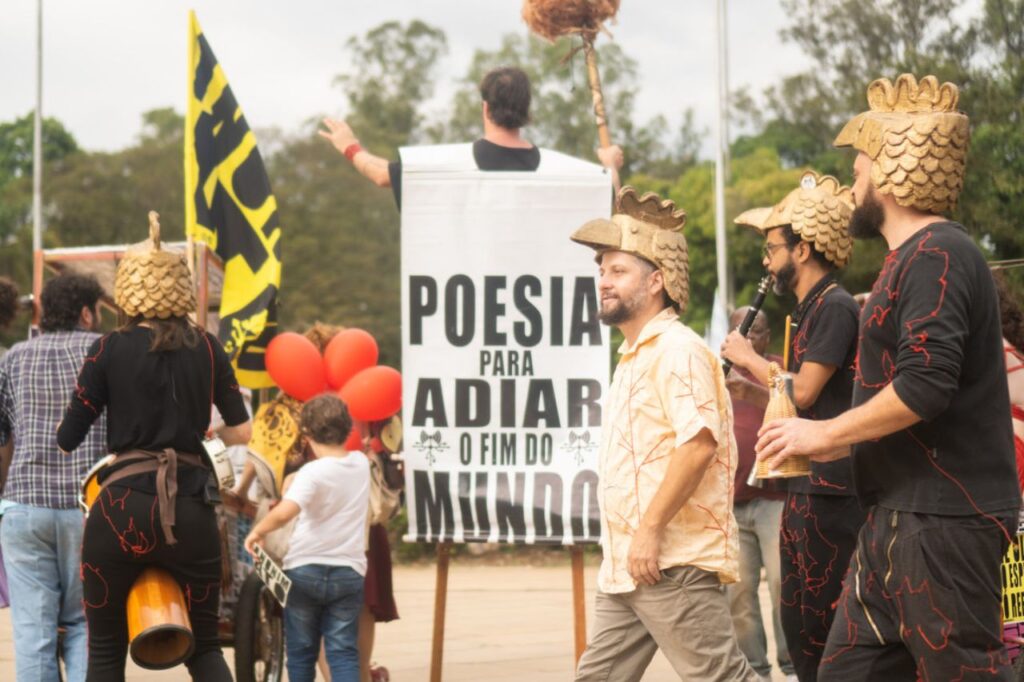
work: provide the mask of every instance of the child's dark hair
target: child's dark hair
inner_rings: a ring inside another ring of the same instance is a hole
[[[301,411],[300,420],[302,434],[318,444],[329,445],[341,445],[346,442],[352,427],[352,419],[344,402],[334,394],[326,393],[311,399],[304,404]]]

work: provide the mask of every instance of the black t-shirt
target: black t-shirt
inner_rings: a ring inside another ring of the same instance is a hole
[[[97,340],[90,349],[79,375],[76,388],[58,432],[58,445],[67,452],[77,447],[103,409],[107,409],[107,435],[109,451],[116,453],[137,449],[156,451],[171,447],[183,453],[203,454],[202,442],[211,419],[211,403],[216,405],[227,425],[235,426],[249,419],[228,357],[217,339],[204,331],[194,349],[185,347],[172,351],[150,352],[152,330],[145,327],[134,327],[128,330],[113,332]],[[206,480],[206,472],[181,464],[178,476],[179,492],[187,495],[199,492]],[[125,478],[120,484],[152,492],[153,473]]]
[[[473,153],[478,169],[484,171],[534,171],[539,167],[540,159],[540,153],[538,147],[522,148],[516,148],[501,146],[484,139],[479,139],[473,143]],[[402,167],[401,161],[389,162],[388,170],[392,190],[398,209],[401,210],[401,189]]]
[[[923,421],[886,437],[856,445],[852,454],[857,492],[865,505],[877,504],[893,510],[958,516],[1017,510],[1021,501],[1017,480],[1007,381],[1005,375],[999,310],[992,276],[984,257],[959,224],[943,221],[926,226],[887,256],[862,313],[853,405],[862,405],[891,383],[897,395]]]
[[[836,367],[835,371],[823,387],[815,403],[805,410],[798,410],[801,417],[818,420],[830,419],[850,409],[853,388],[854,364],[856,356],[859,307],[851,295],[835,282],[834,276],[830,274],[822,278],[811,290],[792,315],[795,327],[791,346],[790,371],[797,373],[805,361]],[[828,495],[855,495],[850,459],[845,459],[826,463],[812,462],[810,476],[788,479],[788,490],[794,493]]]

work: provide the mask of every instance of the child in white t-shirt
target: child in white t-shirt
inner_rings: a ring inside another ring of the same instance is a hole
[[[359,682],[358,620],[363,604],[363,583],[366,570],[365,540],[370,479],[368,459],[359,452],[349,453],[344,445],[353,423],[343,402],[334,395],[325,394],[307,401],[301,412],[301,434],[317,458],[300,469],[280,502],[252,531],[245,541],[246,549],[252,552],[255,545],[262,545],[266,535],[298,517],[282,567],[292,583],[284,616],[288,675],[291,682],[313,682],[321,637],[324,641],[327,660],[333,682]]]

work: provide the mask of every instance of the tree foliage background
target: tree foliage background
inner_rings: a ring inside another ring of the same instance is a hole
[[[727,188],[727,222],[746,208],[774,203],[793,187],[806,167],[831,173],[850,183],[852,156],[830,145],[846,118],[866,108],[864,89],[874,77],[932,73],[961,86],[961,108],[971,116],[972,138],[965,189],[956,215],[992,259],[1015,258],[1024,254],[1024,0],[985,0],[969,4],[956,0],[781,0],[792,20],[780,38],[798,44],[807,56],[808,70],[786,77],[765,92],[735,91],[731,102],[740,133],[733,142]],[[302,329],[317,320],[366,328],[380,340],[383,364],[399,365],[399,216],[389,191],[373,188],[315,133],[319,115],[297,130],[256,130],[282,216],[284,265],[280,317],[285,328]],[[497,49],[476,51],[446,108],[427,109],[447,47],[445,33],[421,20],[387,22],[346,42],[351,59],[335,81],[347,104],[347,117],[366,148],[391,159],[404,144],[467,141],[481,134],[478,82],[485,71],[499,64],[517,64],[530,75],[534,89],[532,122],[525,134],[537,144],[592,160],[597,142],[582,57],[564,59],[574,46],[567,38],[553,45],[517,33],[507,35]],[[144,113],[136,143],[114,153],[83,151],[59,120],[44,121],[46,247],[134,242],[144,237],[148,209],[159,210],[169,238],[183,238],[182,116],[169,107]],[[600,61],[614,139],[626,149],[625,180],[643,190],[656,190],[687,210],[691,266],[692,304],[684,319],[701,332],[708,319],[715,283],[713,164],[699,155],[706,132],[695,128],[692,112],[668,112],[650,121],[637,121],[633,103],[640,89],[660,87],[644,81],[635,61],[613,42],[601,41]],[[0,272],[13,276],[26,292],[31,282],[31,113],[0,125]],[[739,304],[750,298],[760,274],[760,238],[733,226],[729,242]],[[853,262],[841,277],[851,292],[867,290],[877,272],[883,245],[858,243]],[[776,330],[793,301],[770,296],[767,310]],[[24,335],[27,315],[0,338],[6,344]]]

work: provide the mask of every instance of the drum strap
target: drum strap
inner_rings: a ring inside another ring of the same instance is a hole
[[[156,488],[162,529],[168,546],[177,544],[172,529],[175,523],[175,506],[177,490],[177,474],[178,464],[182,463],[206,469],[210,468],[200,455],[179,452],[171,447],[158,451],[132,450],[117,454],[111,465],[122,467],[109,475],[100,486],[100,491],[123,479],[145,473],[156,472]]]

